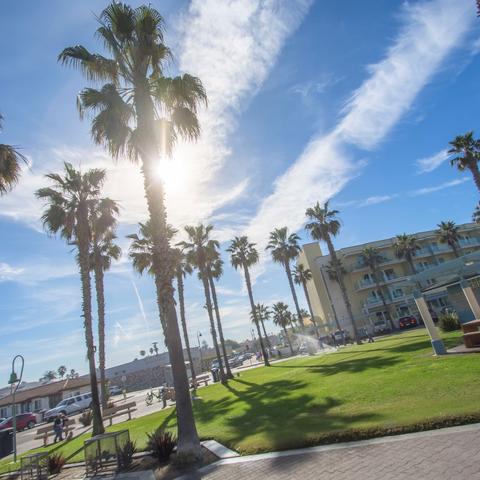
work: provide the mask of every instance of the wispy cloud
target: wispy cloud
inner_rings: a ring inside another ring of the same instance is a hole
[[[9,263],[0,262],[0,281],[6,281],[11,280],[15,278],[23,272],[25,270],[22,268],[16,268],[8,264]]]
[[[349,146],[372,150],[381,142],[412,104],[418,94],[431,79],[447,56],[462,40],[475,19],[474,4],[468,0],[435,0],[426,2],[406,3],[402,10],[403,25],[396,39],[382,60],[368,68],[370,75],[352,95],[345,108],[343,117],[335,128],[327,135],[320,134],[312,138],[296,162],[281,176],[275,181],[274,192],[264,200],[247,229],[253,240],[263,246],[272,227],[286,225],[295,230],[301,227],[303,221],[302,212],[314,202],[326,200],[338,192],[357,172],[359,165]]]
[[[446,161],[449,157],[448,149],[444,149],[428,157],[423,158],[419,159],[415,162],[418,168],[418,173],[427,173],[432,171],[439,167],[442,163]]]
[[[469,181],[471,178],[465,177],[463,178],[454,180],[442,183],[438,185],[427,187],[420,188],[409,192],[409,196],[417,196],[424,195],[443,190],[449,188],[457,186]]]

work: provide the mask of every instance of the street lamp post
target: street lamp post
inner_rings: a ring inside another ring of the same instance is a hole
[[[21,355],[16,355],[12,361],[12,368],[9,383],[11,387],[12,403],[12,412],[13,434],[13,446],[14,462],[18,461],[17,460],[17,456],[16,433],[17,429],[16,418],[16,409],[15,398],[16,392],[21,382],[23,376],[24,362],[24,357]],[[15,371],[15,361],[20,358],[21,364],[20,374],[18,377]]]
[[[201,332],[197,331],[197,339],[199,351],[200,357],[200,368],[203,373],[203,363],[202,352],[200,342],[200,337],[202,337],[202,336]]]

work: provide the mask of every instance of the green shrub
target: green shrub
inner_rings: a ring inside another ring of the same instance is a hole
[[[439,319],[439,323],[441,330],[445,332],[454,331],[460,329],[460,325],[458,319],[458,317],[456,313],[442,313]]]
[[[148,438],[147,443],[147,450],[152,451],[154,457],[158,459],[161,462],[169,461],[168,460],[177,443],[177,439],[171,432],[163,430],[160,426],[152,433],[147,435]]]
[[[135,441],[128,440],[117,452],[119,464],[119,470],[122,471],[128,470],[133,460],[133,456],[137,450]]]
[[[65,458],[61,452],[57,452],[59,453],[53,453],[49,454],[48,461],[48,471],[50,475],[57,474],[61,471],[66,462]]]
[[[93,418],[93,415],[91,410],[90,409],[86,411],[82,413],[82,414],[79,418],[79,422],[85,427],[90,426],[92,422]]]

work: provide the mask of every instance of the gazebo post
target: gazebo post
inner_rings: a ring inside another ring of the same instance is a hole
[[[426,301],[420,291],[416,290],[414,293],[415,302],[430,337],[433,350],[435,355],[442,355],[446,354],[446,350],[443,342],[439,335],[437,328],[435,326],[427,305]]]
[[[475,319],[480,319],[480,306],[474,293],[472,288],[466,280],[462,280],[460,283],[461,288],[474,315]]]

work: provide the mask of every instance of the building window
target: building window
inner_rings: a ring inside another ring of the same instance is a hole
[[[436,283],[436,279],[435,278],[431,278],[426,280],[426,284],[429,286],[434,285]]]
[[[3,418],[9,417],[8,416],[7,408],[1,408],[0,411],[0,416]]]
[[[396,276],[394,270],[390,268],[391,269],[387,269],[384,271],[384,275],[386,279],[387,280],[391,280],[396,278]]]
[[[41,409],[41,405],[42,403],[40,399],[38,399],[34,401],[34,411],[40,410]]]
[[[421,261],[417,263],[419,270],[422,271],[429,268],[430,266],[430,264],[426,261]]]
[[[397,288],[393,290],[392,295],[395,298],[399,298],[403,296],[403,292],[402,288]]]
[[[409,307],[405,306],[402,306],[397,308],[397,313],[399,317],[402,317],[410,315],[410,312]]]
[[[439,263],[441,264],[445,262],[445,259],[443,257],[439,257],[438,260]]]

